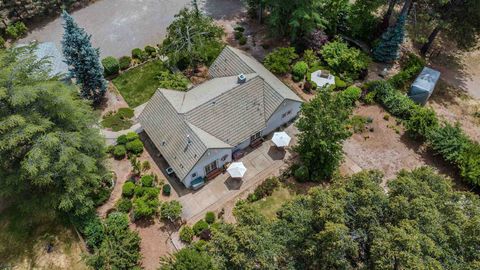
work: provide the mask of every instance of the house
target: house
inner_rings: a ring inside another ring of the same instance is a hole
[[[210,67],[209,75],[213,78],[185,92],[163,89],[157,90],[139,117],[141,125],[154,144],[186,187],[190,188],[203,183],[204,177],[212,178],[220,173],[223,165],[232,161],[232,156],[235,152],[258,142],[263,137],[296,117],[299,112],[302,100],[260,63],[242,51],[227,46]]]

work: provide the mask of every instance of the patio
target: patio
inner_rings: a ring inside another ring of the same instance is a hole
[[[271,140],[273,134],[269,134],[265,139],[264,143],[255,149],[247,148],[245,156],[238,160],[244,163],[247,170],[242,180],[234,179],[226,172],[207,182],[204,187],[196,191],[193,191],[185,188],[176,177],[168,177],[168,181],[175,190],[178,195],[178,199],[183,206],[182,218],[189,223],[193,223],[202,218],[207,211],[214,211],[221,208],[223,204],[229,201],[251,187],[255,186],[268,177],[274,175],[278,175],[281,169],[286,163],[290,159],[291,153],[287,150],[278,149]],[[292,123],[284,131],[293,138],[290,145],[295,145],[296,141],[295,136],[298,132]],[[151,154],[162,171],[168,166],[164,160],[156,154]],[[146,144],[148,150],[152,152],[152,148]],[[154,152],[157,149],[153,148]]]

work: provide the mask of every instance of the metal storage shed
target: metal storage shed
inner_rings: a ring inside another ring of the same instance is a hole
[[[420,74],[416,79],[412,85],[408,94],[409,97],[416,103],[423,105],[425,105],[427,101],[433,92],[436,85],[440,77],[440,72],[436,70],[426,67],[425,66]]]

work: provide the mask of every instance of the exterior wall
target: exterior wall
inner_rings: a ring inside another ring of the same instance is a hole
[[[232,149],[208,149],[206,153],[202,157],[192,169],[189,173],[182,181],[187,188],[189,188],[191,184],[191,181],[198,177],[202,177],[206,176],[204,167],[214,161],[217,161],[217,167],[220,168],[227,162],[231,162],[232,154]],[[227,158],[222,161],[221,159],[227,154]],[[194,177],[191,176],[196,173],[197,175]]]
[[[298,115],[301,106],[301,102],[290,100],[285,100],[277,109],[272,116],[268,120],[266,127],[262,132],[262,137],[272,132],[279,127],[293,119]],[[289,111],[291,111],[291,113],[285,117],[281,116]]]
[[[239,150],[247,148],[250,144],[250,138],[248,138],[248,139],[236,146],[235,147],[232,152],[232,153],[236,151],[237,150]]]

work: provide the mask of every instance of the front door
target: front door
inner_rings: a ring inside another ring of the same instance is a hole
[[[213,171],[217,169],[217,161],[213,161],[213,162],[205,166],[205,171],[206,175],[207,175]]]

